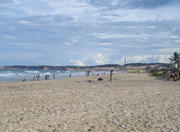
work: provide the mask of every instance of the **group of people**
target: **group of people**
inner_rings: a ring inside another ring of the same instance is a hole
[[[37,80],[38,82],[40,79],[40,74],[36,75],[34,75],[33,80],[33,81]]]
[[[90,71],[88,69],[86,72],[86,76],[87,78],[90,74]]]
[[[32,81],[40,81],[40,74],[36,75],[35,74]],[[47,73],[44,77],[45,80],[49,80],[50,77]],[[56,78],[56,75],[54,73],[53,75],[53,80],[57,79]],[[27,81],[26,80],[25,77],[22,81],[23,82]]]
[[[45,75],[45,80],[49,80],[49,75]],[[56,78],[56,75],[54,73],[53,75],[53,80],[57,79]]]
[[[34,81],[40,81],[40,74],[36,75],[34,75],[33,80]],[[113,82],[112,81],[113,69],[112,71],[111,69],[110,73],[110,77],[109,81]],[[46,74],[44,77],[45,80],[49,80],[50,78],[49,74]],[[86,72],[86,77],[89,77],[90,76],[90,72],[88,69]],[[53,75],[53,80],[57,79],[56,78],[56,76],[54,73]],[[21,81],[25,82],[27,80],[25,78]],[[69,77],[70,79],[72,76],[70,72]],[[101,75],[105,75],[105,71],[104,73]],[[99,76],[99,74],[96,75]],[[93,73],[93,75],[94,75],[94,74]]]
[[[176,81],[178,78],[178,73],[177,72],[173,72],[169,71],[167,74],[168,78],[169,76],[170,81]]]
[[[108,75],[110,75],[110,79],[108,80],[112,82],[112,80],[113,70],[110,70],[110,74]],[[86,76],[87,78],[90,74],[90,71],[88,69],[86,72]],[[102,72],[102,75],[106,75],[105,71],[103,74]],[[98,76],[100,76],[99,72],[97,75]],[[93,75],[94,77],[94,72]]]

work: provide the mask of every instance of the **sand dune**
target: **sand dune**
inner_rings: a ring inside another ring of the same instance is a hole
[[[84,132],[88,131],[105,132],[133,132],[137,131],[152,132],[152,131],[159,132],[165,132],[172,131],[176,132],[180,131],[180,82],[172,82],[156,80],[153,78],[144,74],[131,74],[126,73],[122,74],[118,74],[114,75],[112,83],[108,81],[108,77],[103,75],[103,81],[97,81],[97,77],[88,77],[80,78],[78,77],[70,79],[64,79],[53,81],[22,82],[14,83],[0,83],[0,131],[5,132],[73,132]],[[89,83],[88,80],[92,80]]]

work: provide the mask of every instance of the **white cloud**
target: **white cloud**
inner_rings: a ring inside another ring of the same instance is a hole
[[[101,54],[99,54],[101,53],[97,54],[94,56],[95,62],[97,65],[107,64],[108,63],[108,59]]]
[[[120,60],[116,59],[114,62],[116,63],[114,64],[119,64],[124,65],[125,63],[125,59],[126,57],[124,55],[123,58],[122,56]]]
[[[171,38],[174,39],[180,38],[180,36],[174,35],[172,35]]]
[[[168,38],[171,38],[172,35],[173,34],[168,31],[162,31],[164,32],[160,32],[152,34],[153,37],[156,38],[166,38],[164,39]]]
[[[82,21],[80,22],[89,21],[87,22],[97,21],[97,19],[99,15],[98,11],[97,13],[97,8],[89,4],[85,1],[79,0],[64,0],[60,1],[54,0],[42,0],[53,10],[51,10],[48,12],[46,12],[46,15],[63,15],[68,16],[73,18],[73,21],[78,22]]]
[[[180,20],[180,16],[177,15],[177,12],[180,12],[179,7],[167,6],[169,7],[162,7],[158,8],[151,10],[153,9],[123,9],[107,10],[103,12],[103,16],[101,16],[105,19],[118,22],[119,21],[131,21],[135,22],[146,21],[155,21],[172,20]]]
[[[173,32],[178,28],[174,27],[173,27],[171,31],[172,32]]]
[[[164,48],[158,49],[157,48],[156,53],[165,54],[172,54],[174,52],[179,52],[180,50],[180,48],[178,47],[174,48],[176,47],[172,48]]]
[[[93,33],[93,37],[94,36],[101,39],[107,39],[122,38],[143,38],[144,39],[149,37],[149,35],[144,33],[142,34],[127,34],[113,33]]]
[[[103,46],[111,46],[113,44],[111,43],[101,43],[98,45]]]
[[[4,35],[4,38],[8,40],[16,40],[16,37],[8,35]]]
[[[65,42],[65,45],[70,46],[73,44],[70,42]]]
[[[105,51],[116,51],[116,49],[108,48],[103,48],[100,50]]]
[[[15,5],[21,5],[22,4],[20,0],[12,0]]]
[[[148,26],[145,28],[150,29],[154,29],[158,27],[156,26]]]
[[[70,60],[70,62],[73,62],[75,64],[79,64],[86,65],[83,63],[86,63],[88,65],[100,65],[107,64],[109,61],[107,57],[101,53],[94,54],[90,53],[86,53],[88,54],[82,56],[82,58],[75,61],[76,60]]]
[[[19,19],[18,23],[26,25],[30,25],[32,23],[30,21],[20,20]]]
[[[73,65],[80,66],[85,66],[85,65],[82,61],[78,60],[70,60],[71,63],[73,63]]]
[[[147,62],[153,59],[158,60],[158,58],[145,56],[140,55],[146,53],[153,54],[172,54],[174,50],[179,50],[179,45],[180,39],[179,32],[180,26],[179,21],[180,16],[178,12],[180,8],[175,7],[161,8],[139,8],[139,6],[132,8],[118,8],[120,7],[111,8],[125,1],[115,0],[110,1],[106,0],[41,0],[37,1],[33,0],[9,0],[15,2],[10,2],[0,11],[0,18],[4,18],[5,14],[7,19],[3,19],[0,23],[1,34],[8,35],[6,36],[1,36],[1,44],[6,46],[2,46],[1,50],[7,52],[6,50],[7,45],[12,49],[17,49],[17,45],[21,45],[21,50],[32,52],[35,48],[45,56],[44,59],[52,55],[60,57],[64,64],[70,64],[65,61],[66,57],[74,60],[70,62],[79,65],[89,64],[88,65],[111,63],[116,58],[123,55],[131,55],[133,59],[127,58],[133,62],[139,62],[143,61]],[[119,63],[124,63],[124,59],[116,60]],[[7,41],[7,39],[13,39],[16,41]],[[164,61],[162,56],[159,61]],[[170,21],[160,21],[162,20],[172,20]],[[31,25],[39,25],[35,26],[31,27]],[[108,38],[110,40],[103,41]],[[27,44],[31,41],[31,45]],[[176,19],[178,21],[172,21]],[[78,39],[78,42],[74,39]],[[166,45],[165,42],[169,42]],[[139,56],[136,56],[138,52]],[[58,51],[57,53],[53,51]]]
[[[167,59],[171,56],[169,55],[140,55],[136,56],[127,56],[126,58],[126,62],[129,63],[146,63],[155,62],[164,63],[168,63],[169,61],[169,59]],[[125,56],[124,56],[119,60],[115,60],[115,63],[118,64],[124,64],[125,62]]]
[[[175,42],[180,43],[180,40],[175,40]]]
[[[31,59],[32,61],[32,59],[39,60],[43,55],[39,53],[28,53],[20,52],[22,53],[18,52],[20,53],[16,52],[11,52],[7,53],[1,53],[0,55],[0,59],[5,59],[9,60],[7,59],[14,60],[27,60],[27,58]]]
[[[11,12],[14,14],[18,15],[19,11],[20,12],[25,16],[29,15],[30,16],[40,16],[55,15],[59,15],[59,14],[67,16],[73,17],[75,21],[79,21],[83,22],[86,21],[91,22],[118,21],[150,21],[172,20],[180,20],[180,17],[178,13],[176,13],[180,11],[179,5],[174,6],[170,5],[164,6],[157,8],[152,9],[150,8],[137,8],[124,8],[120,8],[132,2],[132,0],[130,0],[127,2],[118,0],[110,1],[104,0],[97,2],[93,2],[89,0],[41,0],[37,1],[33,0],[29,1],[25,0],[12,0],[13,2],[12,3],[8,3],[7,7],[11,9],[16,12]],[[119,8],[110,8],[116,6],[114,7],[119,6]],[[103,5],[103,3],[107,6],[100,6],[98,5]],[[11,15],[11,13],[7,14]]]
[[[153,57],[151,56],[153,55],[144,55],[142,56],[135,56],[127,57],[127,62],[134,63],[144,62],[148,62],[148,59]]]
[[[162,44],[152,44],[152,47],[164,47],[166,45]]]
[[[72,46],[74,44],[78,42],[78,40],[76,39],[72,39],[74,40],[71,40],[68,42],[63,43],[68,46]]]
[[[164,63],[168,63],[169,61],[169,59],[170,55],[153,55],[153,59],[154,58],[158,61],[156,62]]]

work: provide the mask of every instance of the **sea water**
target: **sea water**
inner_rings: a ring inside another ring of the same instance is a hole
[[[53,80],[53,76],[55,73],[56,79],[67,78],[69,77],[69,73],[70,75],[71,73],[72,77],[77,76],[84,76],[86,75],[86,71],[75,71],[59,70],[42,70],[38,69],[40,70],[26,69],[0,69],[0,82],[12,82],[23,81],[21,80],[26,79],[28,81],[32,81],[34,77],[35,76],[40,75],[40,80],[44,80],[45,79],[45,75],[49,75],[49,79],[52,80]],[[95,71],[90,73],[91,75],[95,74],[93,75],[101,74],[105,72],[106,72],[107,75],[107,71]]]

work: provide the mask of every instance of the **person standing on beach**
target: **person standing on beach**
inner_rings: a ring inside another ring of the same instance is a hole
[[[87,74],[88,78],[89,76],[90,71],[88,69]]]
[[[36,76],[34,74],[33,79],[34,82],[36,80]]]
[[[57,79],[56,78],[55,74],[53,74],[53,80]]]
[[[25,77],[22,81],[23,82],[27,81],[26,80]]]
[[[45,80],[49,80],[49,75],[45,75]]]
[[[69,75],[70,79],[71,77],[71,72]]]
[[[37,79],[39,82],[40,78],[40,74],[37,75]]]
[[[112,83],[112,78],[113,70],[111,70],[110,73],[110,80]]]

